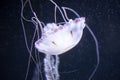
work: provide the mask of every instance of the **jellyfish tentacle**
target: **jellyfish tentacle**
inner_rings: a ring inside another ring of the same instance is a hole
[[[80,18],[80,15],[74,10],[70,8],[66,7],[62,7],[64,13],[67,20],[69,20],[69,18],[68,18],[66,10],[68,10],[72,12],[79,18]]]
[[[41,61],[39,60],[38,59],[33,57],[32,53],[33,51],[33,49],[35,37],[37,34],[39,39],[39,30],[38,26],[42,27],[40,26],[42,26],[42,23],[44,26],[44,23],[40,22],[37,17],[32,7],[30,0],[24,0],[26,1],[21,0],[21,7],[22,5],[21,10],[21,22],[23,30],[24,40],[25,38],[25,43],[27,50],[29,54],[29,57],[27,67],[25,78],[25,80],[27,80],[29,72],[29,71],[31,60],[33,60],[33,61],[36,65],[38,61]],[[35,27],[31,41],[31,45],[29,47],[28,42],[28,41],[27,37],[26,32],[24,21],[32,23],[36,26]],[[30,18],[32,19],[27,19],[24,15],[24,8],[25,8],[27,4],[28,4],[28,5],[30,8],[34,16],[35,17]],[[42,72],[41,71],[39,68],[40,71],[38,72]],[[43,30],[41,28],[40,29]],[[43,80],[43,78],[41,79]]]
[[[55,23],[57,23],[56,13],[57,9],[57,7],[55,5],[54,14]]]
[[[60,12],[62,16],[64,21],[67,22],[67,21],[62,11],[58,5],[52,0],[49,1],[52,2],[55,6]],[[55,13],[56,14],[56,10]],[[56,19],[56,15],[55,16]]]
[[[97,59],[97,63],[95,68],[91,74],[89,78],[89,80],[93,79],[92,78],[95,74],[99,66],[100,61],[99,54],[99,50],[98,41],[96,37],[93,32],[87,24],[86,25],[87,30],[88,29],[92,36],[95,42],[96,50]]]
[[[43,33],[43,27],[41,22],[38,18],[35,12],[33,13],[35,17],[33,18],[32,19],[33,23],[35,23],[37,31],[38,39],[40,38],[40,34],[39,31],[40,33],[38,26],[40,26],[41,34],[42,37]],[[35,19],[35,20],[34,21],[34,19]],[[43,24],[44,24],[44,23],[43,22]]]

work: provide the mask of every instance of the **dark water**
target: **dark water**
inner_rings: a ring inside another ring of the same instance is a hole
[[[120,1],[118,0],[56,0],[56,3],[60,6],[66,6],[71,8],[78,12],[81,16],[86,17],[86,22],[90,27],[93,31],[97,38],[99,43],[100,55],[100,63],[99,67],[92,80],[120,80],[120,28]],[[0,54],[1,58],[0,59],[1,63],[0,67],[1,76],[0,80],[24,80],[27,66],[28,56],[29,55],[26,48],[21,24],[20,20],[20,16],[21,2],[18,0],[2,0],[4,1],[0,1],[0,36]],[[60,70],[61,80],[87,80],[89,77],[96,64],[96,58],[95,45],[93,40],[88,30],[84,28],[84,33],[82,39],[79,44],[73,49],[67,52],[66,54],[60,55],[60,61],[61,59],[60,66]],[[34,9],[40,20],[41,20],[46,23],[55,21],[54,20],[53,16],[53,12],[54,6],[47,0],[36,0],[32,1]],[[29,25],[27,26],[28,38],[28,39],[32,36],[33,26]],[[29,10],[30,9],[26,9],[27,12],[24,13],[28,14],[25,16],[29,18],[32,16]],[[69,18],[75,19],[73,18],[75,18],[74,14],[71,14],[68,10]],[[31,78],[33,74],[33,68],[31,68],[29,76],[29,78]],[[61,17],[58,12],[58,21],[61,21]],[[68,73],[66,73],[73,70],[75,70],[74,72]]]

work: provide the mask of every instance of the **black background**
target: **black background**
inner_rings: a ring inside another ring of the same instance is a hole
[[[86,17],[86,22],[90,27],[98,39],[100,52],[100,64],[98,69],[94,77],[93,76],[93,80],[120,80],[120,28],[120,1],[118,0],[56,0],[55,2],[60,6],[66,6],[71,8],[78,12],[81,16]],[[26,48],[24,40],[23,32],[21,24],[20,17],[21,1],[19,0],[4,0],[0,1],[0,60],[0,64],[1,80],[24,80],[27,66],[28,56],[29,55]],[[96,62],[95,48],[94,43],[90,34],[86,28],[84,31],[83,37],[80,43],[73,49],[65,54],[61,55],[60,56],[61,63],[60,66],[60,70],[61,80],[87,80],[95,66]],[[53,17],[53,12],[54,6],[47,0],[34,0],[32,2],[34,9],[40,20],[41,20],[46,23],[51,22],[53,22],[54,18]],[[76,17],[68,11],[69,15],[68,16],[73,19]],[[30,35],[32,32],[32,27],[29,26],[27,29],[28,32],[31,32]],[[29,17],[33,16],[29,12],[24,12],[29,15],[25,17],[31,18]],[[77,69],[77,71],[70,73],[63,73],[76,69]],[[28,34],[28,39],[29,39],[29,35]],[[58,13],[59,17],[62,17],[59,15]],[[61,22],[61,19],[57,19],[60,20]],[[32,75],[32,73],[29,74]]]

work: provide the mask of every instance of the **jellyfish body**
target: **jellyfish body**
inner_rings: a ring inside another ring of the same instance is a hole
[[[46,54],[55,55],[63,54],[64,53],[77,45],[81,38],[83,33],[83,30],[85,26],[85,18],[83,17],[79,18],[77,18],[74,20],[70,19],[68,22],[63,25],[58,25],[54,23],[50,23],[45,26],[43,30],[43,34],[40,39],[35,42],[35,47],[39,50],[37,51],[42,52]]]
[[[69,21],[62,25],[58,25],[54,23],[49,23],[44,27],[42,31],[43,31],[43,33],[40,39],[39,39],[35,42],[35,46],[38,50],[38,51],[46,54],[45,58],[44,59],[44,70],[46,75],[45,75],[47,80],[59,80],[59,73],[58,69],[59,63],[59,59],[58,55],[61,54],[62,54],[74,47],[78,44],[81,39],[83,32],[83,30],[85,26],[85,18],[83,17],[79,18],[77,18],[74,20],[70,19]],[[51,55],[55,55],[55,59],[53,56]]]

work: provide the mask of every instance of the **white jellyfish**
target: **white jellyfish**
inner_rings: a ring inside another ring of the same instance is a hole
[[[21,15],[21,20],[24,34],[25,40],[26,45],[30,56],[29,58],[33,60],[36,64],[36,61],[32,55],[32,48],[34,47],[33,44],[35,37],[36,34],[37,36],[37,41],[35,41],[35,47],[38,51],[43,53],[45,54],[44,63],[44,69],[46,80],[60,80],[59,77],[60,76],[59,73],[58,69],[59,65],[59,55],[62,54],[76,46],[80,41],[82,37],[84,28],[86,27],[90,32],[93,37],[94,40],[96,45],[97,61],[97,63],[95,68],[91,74],[88,80],[92,80],[91,79],[94,75],[98,67],[99,63],[99,55],[98,42],[94,34],[87,24],[85,22],[85,17],[80,17],[79,14],[72,9],[67,7],[61,7],[61,8],[52,0],[49,1],[54,4],[55,8],[54,17],[55,18],[55,22],[53,23],[47,23],[46,25],[38,19],[38,18],[36,14],[32,8],[32,6],[30,0],[26,0],[24,3],[23,0],[21,0],[22,4]],[[31,44],[31,47],[28,46],[28,42],[26,36],[25,27],[23,21],[24,20],[28,22],[32,22],[35,26],[35,30]],[[31,18],[31,20],[25,18],[23,14],[24,8],[25,7],[27,3],[28,3],[32,13],[33,13],[34,17]],[[64,20],[64,22],[62,23],[57,23],[56,16],[56,12],[57,8],[59,10]],[[78,18],[73,19],[69,19],[67,15],[66,10],[68,10],[74,13],[77,17]],[[28,63],[28,69],[27,71],[25,80],[27,80],[27,77],[30,63]],[[41,37],[39,36],[40,34],[39,28],[40,26],[41,33]],[[37,65],[40,67],[42,66]],[[40,70],[39,67],[38,70]],[[38,54],[40,54],[39,52]]]

